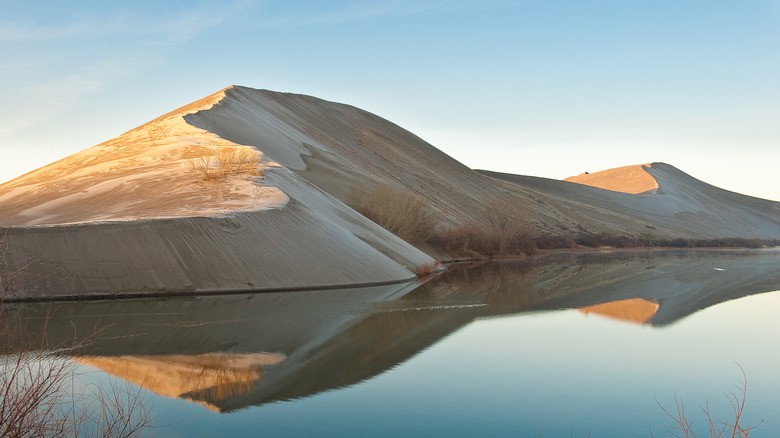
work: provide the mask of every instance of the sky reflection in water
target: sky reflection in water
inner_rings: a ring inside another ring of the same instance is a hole
[[[724,394],[737,391],[743,365],[748,379],[747,423],[765,422],[750,436],[780,436],[780,357],[774,345],[780,334],[776,311],[780,306],[780,292],[761,293],[780,289],[780,253],[766,250],[759,255],[714,252],[592,255],[453,268],[449,273],[418,288],[401,286],[307,293],[108,302],[60,306],[56,314],[63,324],[77,314],[86,322],[90,313],[110,325],[111,345],[96,346],[87,357],[109,357],[121,364],[123,356],[174,357],[204,355],[274,353],[277,358],[260,367],[260,377],[249,392],[222,400],[209,399],[208,391],[194,396],[200,404],[159,396],[153,397],[157,423],[168,426],[151,431],[162,436],[243,436],[266,432],[277,436],[412,435],[603,436],[666,436],[670,422],[657,403],[672,408],[677,394],[703,427],[705,420],[698,408],[708,401],[715,416],[723,419],[732,413]],[[637,298],[658,304],[658,310],[645,325],[576,310],[581,307]],[[106,379],[105,373],[89,373],[87,379]]]

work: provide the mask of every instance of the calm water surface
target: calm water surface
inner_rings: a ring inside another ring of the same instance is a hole
[[[452,267],[449,272],[425,283],[327,291],[92,302],[25,305],[35,317],[54,311],[48,329],[50,336],[87,331],[97,324],[105,328],[100,341],[79,354],[83,382],[103,382],[117,376],[143,386],[160,427],[149,430],[155,436],[368,436],[567,436],[586,437],[668,436],[671,422],[658,404],[673,409],[675,395],[682,400],[704,435],[706,422],[699,408],[708,402],[715,418],[727,419],[732,413],[726,394],[739,393],[742,365],[747,377],[747,404],[743,424],[760,424],[751,437],[780,437],[780,355],[776,346],[780,335],[780,251],[720,251],[559,255],[508,262]]]

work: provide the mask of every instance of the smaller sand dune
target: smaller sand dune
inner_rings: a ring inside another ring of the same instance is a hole
[[[637,165],[625,166],[601,171],[593,173],[586,172],[576,176],[565,178],[564,181],[587,185],[608,190],[633,194],[654,194],[659,187],[657,182],[644,168],[652,166],[648,164]]]

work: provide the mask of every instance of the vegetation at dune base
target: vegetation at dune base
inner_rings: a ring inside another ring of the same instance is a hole
[[[352,190],[349,203],[356,211],[408,242],[414,244],[420,244],[429,240],[435,232],[436,218],[429,208],[427,200],[420,196],[410,192],[394,188],[386,184],[380,184],[371,190],[357,189]]]
[[[454,257],[467,258],[491,258],[508,257],[537,254],[538,250],[533,229],[525,219],[525,215],[521,208],[510,202],[497,198],[493,198],[484,205],[483,215],[484,219],[480,224],[472,222],[458,227],[440,229],[429,242],[437,249]]]
[[[480,258],[516,256],[535,253],[536,249],[530,227],[526,224],[522,211],[511,203],[495,198],[484,205],[484,223],[471,223],[454,228],[437,227],[437,220],[426,199],[416,194],[384,184],[380,184],[372,189],[353,189],[348,203],[358,212],[410,243],[417,245],[426,244],[455,257]],[[428,267],[420,271],[429,272],[432,268]]]
[[[97,331],[67,345],[49,345],[45,335],[31,335],[26,327],[26,317],[6,304],[3,298],[14,292],[22,272],[8,272],[5,268],[5,238],[0,236],[0,282],[3,286],[3,295],[0,299],[0,437],[138,437],[151,422],[151,408],[142,395],[140,388],[135,388],[130,384],[113,381],[107,386],[95,384],[75,384],[80,372],[77,365],[71,358],[85,343],[94,341]]]
[[[262,176],[264,170],[257,151],[248,146],[217,146],[212,148],[208,147],[198,148],[187,162],[191,170],[201,179],[205,181],[211,180],[224,179],[230,176]]]
[[[513,257],[537,254],[540,250],[571,249],[579,247],[602,248],[754,248],[780,246],[780,240],[733,237],[693,239],[680,237],[671,239],[657,238],[648,233],[636,235],[624,233],[590,232],[583,230],[575,234],[558,234],[540,233],[527,222],[523,208],[500,198],[494,198],[482,205],[483,220],[449,228],[439,226],[427,200],[421,196],[383,183],[371,189],[353,189],[349,203],[354,209],[408,242],[417,245],[425,244],[456,259],[476,259]],[[656,227],[648,225],[648,231]]]

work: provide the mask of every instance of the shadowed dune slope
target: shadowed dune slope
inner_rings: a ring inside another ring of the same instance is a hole
[[[634,186],[635,191],[657,190],[654,194],[637,195],[610,191],[563,181],[471,170],[413,134],[382,118],[352,106],[330,102],[308,96],[239,87],[226,89],[224,99],[208,109],[185,115],[186,122],[236,143],[253,145],[267,156],[338,199],[348,202],[351,190],[383,183],[407,190],[427,198],[443,225],[453,225],[484,221],[486,206],[497,197],[521,207],[529,222],[542,232],[573,235],[584,231],[653,236],[657,238],[753,237],[780,238],[780,204],[729,192],[707,185],[666,164],[658,163],[642,166],[630,166],[611,172],[613,185]]]

